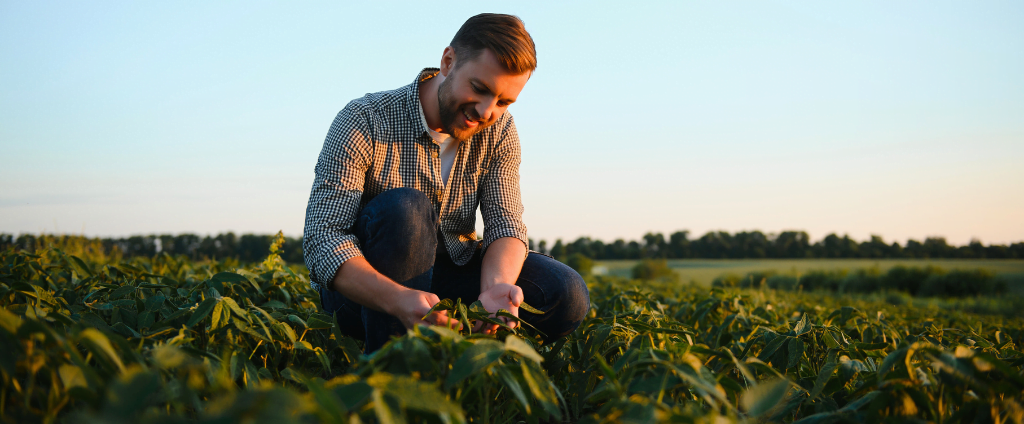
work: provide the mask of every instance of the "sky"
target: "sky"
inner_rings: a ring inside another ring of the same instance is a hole
[[[1008,243],[1024,240],[1024,3],[1011,1],[713,2],[511,2],[500,9],[456,3],[444,8],[421,2],[5,2],[0,7],[0,233],[70,233],[100,236],[165,233],[274,233],[300,236],[317,157],[334,116],[353,98],[410,84],[421,68],[439,65],[442,51],[464,20],[479,12],[513,13],[523,19],[537,46],[539,67],[511,109],[522,141],[521,181],[531,239],[639,239],[644,233],[686,230],[697,236],[711,230],[807,231],[814,241],[834,232],[863,240],[874,234],[894,242],[940,235],[952,243]]]

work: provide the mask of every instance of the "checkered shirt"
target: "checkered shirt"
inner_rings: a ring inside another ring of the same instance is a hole
[[[377,195],[392,188],[408,187],[420,190],[430,199],[438,216],[445,246],[456,264],[463,265],[473,256],[475,250],[503,237],[519,238],[528,247],[527,230],[522,220],[523,208],[519,186],[520,144],[512,115],[507,111],[492,125],[482,130],[460,145],[446,187],[441,177],[440,146],[429,136],[421,121],[422,110],[419,99],[419,84],[438,74],[437,68],[427,68],[420,72],[412,84],[394,90],[368,94],[352,101],[336,116],[326,138],[315,169],[315,178],[307,207],[303,241],[304,256],[314,291],[321,284],[329,284],[339,267],[350,258],[362,255],[358,240],[351,231],[358,212]],[[479,205],[484,223],[483,241],[477,240],[475,229],[476,210]]]

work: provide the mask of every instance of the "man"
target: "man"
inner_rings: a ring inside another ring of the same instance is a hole
[[[577,327],[589,309],[589,294],[581,277],[570,268],[544,255],[529,251],[519,185],[520,144],[509,106],[514,103],[537,65],[534,45],[521,20],[511,15],[481,14],[468,19],[442,53],[440,68],[424,68],[410,85],[394,90],[368,94],[349,103],[334,119],[319,157],[305,221],[304,250],[313,288],[320,293],[325,312],[334,314],[343,333],[365,341],[365,352],[375,352],[391,337],[420,324],[459,325],[441,312],[423,318],[442,297],[469,303],[479,299],[488,311],[506,310],[537,327],[551,340],[567,335]],[[476,207],[480,207],[485,230],[481,241],[475,235]],[[494,334],[498,326],[476,323],[474,331]],[[518,310],[523,301],[546,313],[536,314]]]

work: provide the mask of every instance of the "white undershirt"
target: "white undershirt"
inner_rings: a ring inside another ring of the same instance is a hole
[[[424,129],[429,133],[431,137],[440,147],[441,175],[443,183],[446,187],[449,175],[453,166],[458,149],[459,142],[447,134],[437,132],[429,127],[425,119],[425,115],[421,103],[420,107],[421,115],[421,121]]]

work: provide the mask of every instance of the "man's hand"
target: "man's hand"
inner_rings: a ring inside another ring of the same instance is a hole
[[[444,326],[461,330],[461,323],[457,320],[448,316],[446,311],[439,311],[431,313],[425,320],[423,318],[433,306],[439,302],[439,298],[435,294],[416,290],[410,289],[399,292],[387,313],[398,318],[407,329],[411,329],[418,325],[433,325]]]
[[[480,294],[479,299],[484,307],[488,312],[495,313],[500,309],[504,309],[508,311],[513,315],[517,317],[520,304],[524,301],[524,296],[520,287],[510,284],[496,284]],[[495,334],[500,326],[479,321],[474,325],[473,332],[482,332],[485,334]],[[495,317],[513,328],[519,323],[506,317]]]

